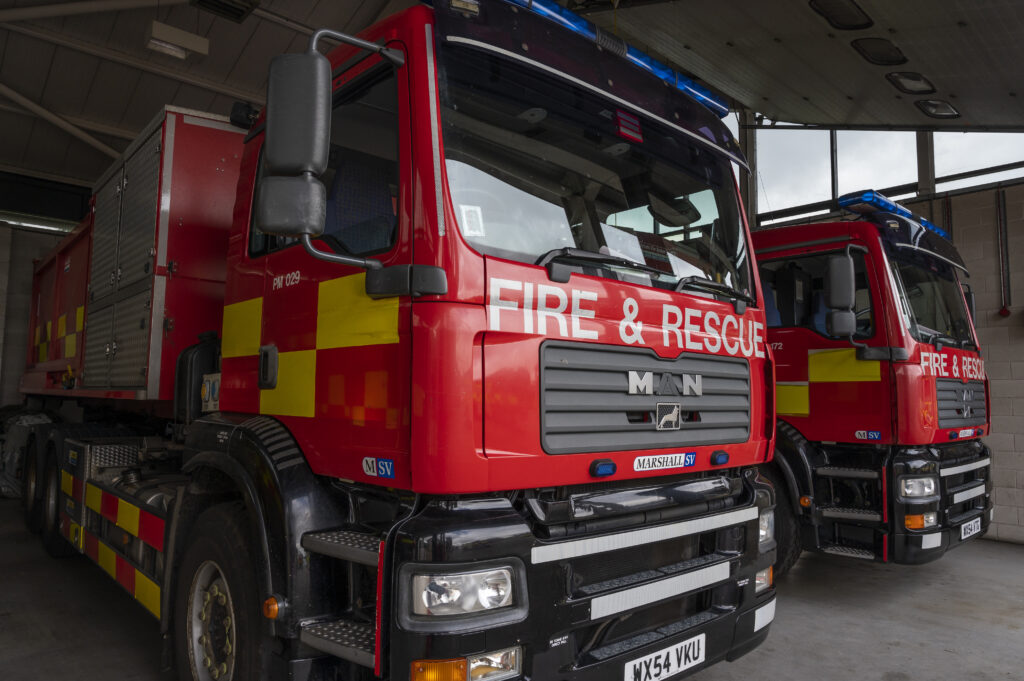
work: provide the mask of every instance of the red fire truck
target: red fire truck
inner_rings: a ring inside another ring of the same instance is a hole
[[[980,438],[988,432],[988,384],[973,323],[974,305],[963,262],[944,230],[875,191],[864,191],[840,197],[839,205],[858,215],[858,220],[767,229],[753,234],[765,294],[769,341],[776,363],[776,405],[779,418],[774,461],[762,469],[780,493],[775,517],[778,548],[777,575],[787,571],[804,549],[884,562],[921,563],[939,558],[945,551],[986,532],[991,516],[990,452]]]
[[[22,383],[30,407],[7,426],[7,445],[25,448],[25,514],[52,554],[86,553],[157,617],[182,679],[395,679],[475,681],[527,678],[658,681],[744,654],[764,640],[775,611],[772,488],[756,471],[771,455],[775,423],[763,304],[731,165],[744,159],[715,111],[724,108],[695,84],[550,2],[460,2],[408,9],[354,37],[322,30],[305,54],[280,56],[271,68],[266,113],[237,130],[216,118],[169,108],[97,187],[94,215],[36,269],[33,361]],[[315,48],[326,37],[342,44],[325,59]]]

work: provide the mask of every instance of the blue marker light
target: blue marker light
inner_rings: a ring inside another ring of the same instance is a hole
[[[631,46],[627,46],[625,58],[638,67],[673,85],[679,90],[693,98],[721,118],[729,114],[728,103],[707,88],[684,76],[646,54]],[[550,0],[506,0],[504,1],[522,8],[557,24],[568,30],[592,41],[597,41],[597,27],[591,22]]]
[[[607,477],[615,474],[617,467],[613,461],[606,459],[599,459],[591,462],[590,469],[591,476],[596,477]]]
[[[905,207],[891,200],[873,189],[860,192],[856,192],[839,197],[838,201],[839,207],[854,213],[868,215],[878,212],[888,212],[918,222],[922,227],[948,240],[950,237],[949,233],[935,225],[924,217],[915,214]]]

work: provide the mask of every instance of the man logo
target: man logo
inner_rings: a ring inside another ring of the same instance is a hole
[[[964,389],[961,393],[963,402],[968,402],[974,400],[974,391],[970,389]]]
[[[655,372],[637,371],[630,370],[628,374],[628,394],[635,395],[684,396],[702,396],[702,375],[661,373],[658,382],[656,389],[654,383]]]
[[[681,414],[681,405],[678,403],[657,403],[656,410],[656,428],[658,431],[673,430],[680,430],[682,421]]]
[[[971,405],[965,404],[959,411],[963,418],[972,418],[973,414],[973,409]]]

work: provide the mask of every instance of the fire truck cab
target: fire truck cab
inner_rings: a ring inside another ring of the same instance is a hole
[[[885,562],[922,563],[939,558],[945,551],[985,533],[991,516],[990,452],[980,438],[988,432],[988,384],[972,320],[974,306],[963,262],[944,230],[874,191],[841,196],[840,205],[857,215],[855,220],[765,229],[753,234],[766,301],[768,337],[776,362],[776,402],[779,419],[775,459],[763,469],[781,491],[775,518],[779,544],[777,574],[787,571],[804,549]]]

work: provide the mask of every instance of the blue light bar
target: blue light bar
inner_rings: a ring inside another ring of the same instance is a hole
[[[728,103],[706,88],[631,46],[627,46],[625,57],[628,61],[663,80],[694,99],[723,119],[729,112]],[[589,21],[559,5],[553,0],[504,0],[504,1],[532,12],[592,41],[597,42],[597,27]]]
[[[891,213],[917,222],[926,229],[946,239],[950,239],[950,234],[923,217],[913,213],[905,207],[893,201],[876,191],[872,190],[866,190],[861,192],[856,192],[839,197],[838,201],[839,207],[854,213],[868,215],[878,212]]]

